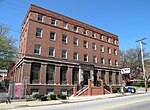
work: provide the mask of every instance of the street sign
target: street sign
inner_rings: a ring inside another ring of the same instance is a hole
[[[121,74],[129,74],[130,72],[130,68],[125,68],[121,69]]]

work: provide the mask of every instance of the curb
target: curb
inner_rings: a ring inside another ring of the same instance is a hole
[[[145,94],[145,92],[141,92],[143,93],[130,94],[126,94],[122,95],[124,94],[119,94],[115,96],[101,97],[102,98],[98,97],[100,98],[87,99],[79,100],[81,99],[72,101],[70,100],[60,100],[60,102],[56,103],[54,103],[50,104],[52,103],[47,104],[39,105],[41,104],[37,105],[30,105],[26,104],[24,105],[20,105],[16,106],[18,105],[9,108],[5,108],[1,109],[0,110],[5,110],[18,108],[31,107],[45,106],[52,105],[58,105],[63,104],[76,103],[85,102],[97,100],[105,99],[112,98],[121,97],[135,95],[141,94]]]

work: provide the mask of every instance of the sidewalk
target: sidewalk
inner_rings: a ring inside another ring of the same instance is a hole
[[[73,97],[69,97],[69,99],[67,100],[56,100],[52,101],[54,100],[50,101],[37,101],[39,100],[35,101],[22,101],[18,102],[16,101],[12,101],[12,102],[11,104],[1,103],[0,104],[0,110],[5,110],[21,107],[30,107],[39,106],[54,105],[66,103],[73,103],[82,102],[94,100],[101,99],[111,98],[124,96],[125,94],[125,96],[128,95],[133,95],[130,93],[126,93],[123,95],[119,93],[116,93],[112,94],[99,95],[95,96],[85,96]],[[139,92],[136,94],[142,93],[146,93],[143,91]]]

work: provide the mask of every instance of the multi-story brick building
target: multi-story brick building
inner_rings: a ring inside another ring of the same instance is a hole
[[[30,93],[34,92],[47,93],[52,92],[57,93],[64,92],[70,89],[75,85],[83,81],[85,85],[87,85],[88,79],[92,79],[93,85],[96,85],[97,80],[102,79],[108,85],[118,86],[122,83],[122,78],[120,74],[120,58],[119,51],[118,36],[103,30],[97,28],[87,24],[65,16],[34,5],[31,5],[23,22],[21,30],[20,42],[18,52],[18,59],[16,63],[15,68],[14,81],[17,83],[23,82],[25,78],[27,81],[28,90]]]

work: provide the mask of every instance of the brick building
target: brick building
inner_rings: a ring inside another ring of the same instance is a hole
[[[71,89],[78,83],[80,84],[82,81],[86,86],[90,78],[94,87],[98,81],[97,80],[101,79],[108,85],[116,86],[120,86],[122,82],[122,78],[120,74],[120,58],[119,51],[118,36],[103,30],[97,28],[87,24],[65,16],[48,10],[34,5],[31,5],[23,22],[21,30],[20,42],[18,52],[18,59],[15,66],[14,73],[14,81],[17,83],[22,83],[26,78],[27,84],[27,89],[29,93],[38,92],[46,94],[47,93],[59,93],[64,92]]]

